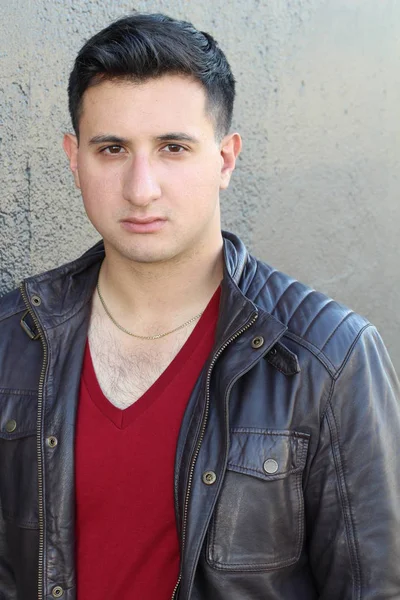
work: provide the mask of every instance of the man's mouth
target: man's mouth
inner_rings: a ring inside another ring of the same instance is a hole
[[[121,224],[124,229],[129,232],[136,233],[154,233],[162,229],[166,222],[166,218],[160,217],[155,216],[153,217],[146,217],[142,218],[138,217],[126,218],[121,220]]]

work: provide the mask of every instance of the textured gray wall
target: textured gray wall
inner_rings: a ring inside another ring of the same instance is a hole
[[[394,0],[208,0],[197,2],[183,0],[136,1],[135,8],[148,11],[162,11],[191,21],[214,34],[227,54],[239,84],[235,126],[244,136],[244,150],[230,190],[223,197],[224,226],[239,233],[255,253],[266,261],[342,301],[367,316],[378,325],[400,372],[400,288],[398,231],[399,227],[400,119],[400,2]],[[62,132],[70,128],[67,112],[66,83],[73,60],[83,41],[103,26],[134,8],[132,2],[109,0],[0,0],[0,178],[2,189],[0,200],[0,293],[9,289],[25,276],[54,266],[77,256],[98,238],[83,213],[78,193],[74,188],[61,147]]]

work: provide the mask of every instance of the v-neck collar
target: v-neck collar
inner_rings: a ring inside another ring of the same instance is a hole
[[[212,321],[214,326],[212,331],[215,331],[215,325],[217,317],[220,298],[220,287],[218,287],[190,336],[172,361],[145,393],[130,406],[125,409],[121,409],[112,404],[104,394],[99,384],[95,371],[92,359],[88,339],[86,343],[83,368],[83,381],[91,399],[104,416],[114,423],[119,429],[125,429],[155,402],[171,384],[184,367],[185,363],[190,359],[193,353],[209,330],[208,324]]]

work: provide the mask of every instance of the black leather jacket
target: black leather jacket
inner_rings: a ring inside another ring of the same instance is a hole
[[[178,440],[175,477],[176,518],[181,540],[181,576],[173,597],[183,600],[392,600],[400,598],[400,474],[397,464],[400,442],[399,384],[378,333],[366,320],[344,307],[250,257],[237,237],[225,233],[225,269],[215,347],[190,399]],[[78,260],[58,269],[26,280],[21,289],[1,298],[0,307],[0,600],[75,599],[74,528],[74,437],[77,396],[91,300],[104,251],[100,243]]]

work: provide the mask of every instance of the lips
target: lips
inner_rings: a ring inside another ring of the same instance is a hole
[[[123,222],[137,224],[142,225],[140,224],[145,224],[152,223],[156,221],[165,221],[165,219],[161,217],[151,217],[141,218],[135,217],[137,218],[133,218],[123,219]]]
[[[166,223],[166,219],[161,217],[152,217],[140,218],[137,217],[133,218],[124,219],[121,221],[121,225],[124,230],[133,233],[139,233],[143,234],[150,233],[155,233],[163,228]]]

